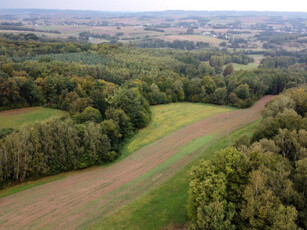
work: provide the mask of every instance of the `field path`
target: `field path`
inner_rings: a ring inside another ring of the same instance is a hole
[[[111,212],[117,209],[136,197],[153,186],[160,183],[172,175],[180,168],[187,164],[191,159],[186,158],[174,163],[172,166],[165,170],[156,172],[152,177],[146,179],[145,174],[151,171],[177,153],[186,145],[193,140],[199,137],[206,135],[214,134],[218,137],[226,135],[230,131],[234,130],[259,118],[265,105],[272,97],[266,95],[250,108],[242,110],[237,110],[211,116],[187,126],[144,147],[133,153],[121,161],[106,168],[100,167],[95,167],[90,169],[69,174],[66,178],[26,190],[0,199],[0,229],[74,229],[82,227]]]

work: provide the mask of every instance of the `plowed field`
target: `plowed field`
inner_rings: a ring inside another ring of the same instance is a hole
[[[259,118],[265,105],[271,98],[271,96],[265,96],[256,103],[250,108],[242,110],[237,110],[211,116],[182,128],[158,140],[139,149],[121,161],[106,168],[98,167],[72,174],[63,179],[29,189],[0,199],[0,229],[36,229],[40,228],[49,229],[74,229],[85,225],[117,209],[138,196],[145,191],[160,183],[171,176],[180,168],[187,164],[197,152],[198,149],[189,150],[192,152],[182,152],[183,148],[196,139],[205,136],[209,137],[204,140],[202,148],[209,144],[212,139],[227,135],[227,133],[253,121]]]

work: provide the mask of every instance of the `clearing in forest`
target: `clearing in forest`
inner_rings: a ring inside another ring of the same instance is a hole
[[[17,129],[21,127],[23,125],[31,123],[37,121],[41,121],[49,118],[53,116],[61,116],[67,114],[67,112],[60,110],[48,108],[38,107],[27,107],[29,108],[24,108],[8,110],[0,112],[0,128],[12,128]]]
[[[183,103],[175,103],[163,105],[152,106],[152,120],[150,124],[145,128],[139,131],[137,135],[125,146],[124,153],[124,157],[127,153],[129,154],[137,150],[141,147],[153,142],[160,138],[173,132],[180,128],[209,116],[234,110],[234,108],[225,106],[219,106],[206,104],[196,103],[190,103],[187,102]]]
[[[198,153],[209,145],[211,141],[226,135],[231,131],[239,128],[259,118],[265,105],[272,97],[266,96],[254,104],[251,108],[224,112],[207,117],[184,127],[137,150],[124,159],[107,167],[94,167],[90,169],[73,173],[62,179],[26,190],[0,199],[0,226],[6,229],[76,229],[95,222],[113,211],[117,210],[121,207],[145,192],[169,178],[194,159]]]

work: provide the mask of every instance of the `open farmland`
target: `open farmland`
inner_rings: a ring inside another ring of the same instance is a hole
[[[39,107],[28,107],[30,108],[25,108],[8,110],[0,112],[0,128],[12,128],[17,129],[21,127],[23,125],[31,123],[37,121],[41,121],[49,118],[53,116],[62,116],[66,114],[68,114],[67,113],[61,110],[47,108]]]
[[[278,229],[282,230],[307,229],[307,86],[307,8],[291,4],[300,11],[292,11],[285,3],[277,4],[275,10],[283,5],[288,11],[261,11],[270,6],[258,4],[259,10],[247,2],[238,4],[219,4],[220,10],[208,10],[207,3],[189,3],[181,11],[179,2],[148,3],[138,2],[138,7],[147,7],[145,12],[138,11],[134,1],[119,5],[115,0],[105,3],[98,0],[68,3],[65,10],[65,0],[48,2],[55,9],[40,9],[43,1],[5,1],[0,8],[0,230],[57,229],[117,230],[258,229]],[[158,11],[154,10],[168,5],[170,10]],[[250,9],[239,11],[249,5]],[[9,8],[14,3],[18,8]]]
[[[167,36],[159,37],[159,38],[164,40],[167,41],[172,42],[176,40],[186,41],[201,42],[206,42],[213,46],[218,46],[221,42],[225,41],[225,40],[217,38],[212,36],[204,35],[169,35],[171,36]]]
[[[249,109],[230,111],[207,117],[197,122],[187,126],[175,132],[139,149],[121,161],[106,168],[100,167],[74,173],[62,179],[26,190],[1,199],[0,210],[0,225],[7,229],[29,229],[33,228],[58,229],[71,229],[89,224],[117,209],[146,191],[170,177],[196,157],[199,150],[209,145],[211,141],[226,135],[231,131],[239,128],[259,118],[264,105],[272,98],[267,95]]]
[[[247,125],[231,133],[223,138],[220,138],[216,140],[209,146],[199,150],[198,155],[193,161],[180,170],[173,176],[152,190],[148,191],[138,198],[134,200],[117,211],[101,219],[86,229],[105,229],[109,230],[128,229],[142,230],[144,225],[148,229],[187,229],[188,216],[186,212],[186,205],[188,197],[188,190],[190,177],[189,173],[192,167],[196,166],[203,160],[209,160],[213,158],[218,151],[232,144],[243,134],[247,134],[251,137],[260,121],[258,119],[257,121]],[[154,216],[157,218],[145,218],[148,216]],[[197,141],[190,143],[193,144],[197,144]]]

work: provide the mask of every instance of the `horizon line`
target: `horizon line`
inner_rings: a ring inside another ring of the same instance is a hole
[[[191,10],[175,9],[155,10],[142,10],[138,11],[122,10],[103,10],[83,9],[66,9],[46,8],[34,8],[30,7],[32,8],[0,8],[0,10],[47,10],[66,11],[87,11],[98,12],[117,13],[151,13],[162,12],[173,11],[192,12],[251,12],[278,13],[306,13],[307,15],[307,11],[296,11],[270,10]]]

